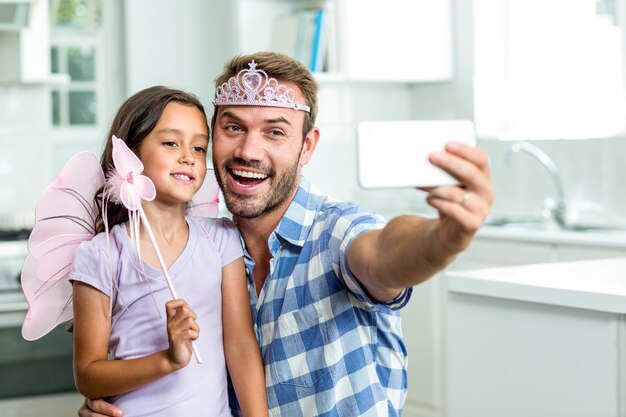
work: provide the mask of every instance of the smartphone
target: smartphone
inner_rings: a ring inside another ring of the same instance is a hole
[[[369,189],[374,188],[429,187],[457,184],[458,180],[428,161],[429,153],[443,151],[446,143],[452,141],[475,146],[476,142],[474,124],[467,120],[458,120],[432,121],[404,121],[362,122],[357,127],[357,145],[358,181],[361,187]]]

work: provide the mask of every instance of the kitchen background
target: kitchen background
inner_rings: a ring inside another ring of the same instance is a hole
[[[478,145],[489,153],[496,197],[492,215],[494,222],[503,219],[545,219],[557,196],[553,173],[527,152],[512,152],[512,140],[529,139],[555,163],[563,186],[568,222],[579,225],[618,228],[626,227],[626,195],[623,184],[626,177],[625,97],[624,42],[624,4],[619,0],[329,0],[0,0],[0,233],[32,227],[36,200],[68,159],[78,151],[90,150],[99,155],[111,117],[125,97],[147,86],[161,84],[186,89],[197,94],[212,113],[213,80],[224,62],[236,53],[275,49],[294,51],[295,22],[321,9],[325,20],[323,49],[317,69],[321,90],[318,122],[322,135],[315,157],[303,172],[324,191],[340,199],[356,201],[390,216],[405,211],[432,215],[421,192],[413,190],[363,190],[357,183],[356,124],[368,120],[470,119],[477,123]],[[442,333],[445,304],[436,300],[444,290],[437,282],[414,298],[426,304],[427,324],[417,347],[437,357],[415,362],[432,374],[445,371]],[[445,412],[445,377],[431,375],[435,382],[415,379],[414,386],[423,391],[407,408],[407,416],[443,416]],[[4,404],[14,404],[14,415],[24,415],[34,402],[23,395],[65,391],[51,383],[39,390],[16,392],[5,389],[13,382],[0,370]],[[0,344],[19,334],[14,331],[21,318],[13,289],[0,291],[12,319],[0,323],[4,331]],[[13,262],[11,272],[21,260],[11,241],[0,247],[0,266]],[[13,359],[0,353],[0,364]]]
[[[163,84],[189,89],[199,95],[211,112],[212,80],[232,54],[271,48],[271,18],[308,2],[277,0],[202,1],[185,0],[182,4],[166,1],[58,1],[49,3],[57,9],[67,3],[84,7],[83,15],[51,27],[48,21],[49,9],[22,31],[0,31],[2,72],[0,76],[0,140],[3,146],[0,158],[0,216],[22,215],[28,220],[40,192],[75,151],[87,149],[98,153],[112,115],[125,97],[148,85]],[[477,119],[475,106],[486,98],[475,96],[475,83],[482,80],[474,75],[474,1],[433,0],[416,2],[397,0],[388,4],[389,15],[376,16],[381,31],[369,31],[377,37],[391,36],[395,39],[376,44],[388,65],[382,67],[383,75],[371,75],[379,67],[377,55],[355,56],[347,53],[369,39],[342,39],[345,22],[361,38],[367,35],[357,24],[372,23],[381,6],[374,0],[358,2],[339,0],[318,3],[334,4],[336,44],[332,51],[343,66],[331,74],[321,73],[320,113],[318,123],[323,133],[317,157],[305,171],[323,190],[339,198],[356,200],[379,209],[424,210],[423,199],[418,192],[363,191],[356,182],[355,125],[364,120]],[[561,174],[571,214],[626,225],[626,193],[619,191],[626,169],[621,160],[626,144],[618,133],[609,138],[582,140],[548,139],[535,143],[553,159]],[[479,138],[479,145],[490,154],[497,197],[494,215],[540,215],[544,198],[554,196],[554,189],[545,170],[527,155],[517,155],[507,165],[505,155],[510,142]],[[431,21],[428,30],[420,32],[411,28],[418,12],[429,9]],[[606,109],[601,102],[585,103],[585,89],[576,83],[566,86],[589,109]],[[593,1],[576,0],[582,4],[608,3],[617,11],[618,0]],[[513,0],[476,0],[485,7]],[[542,91],[533,105],[540,108],[548,93]],[[611,87],[623,97],[624,86],[621,80]],[[423,36],[421,43],[409,43],[407,35]],[[47,2],[30,2],[33,14]],[[383,31],[386,26],[405,24],[407,28]],[[511,104],[492,105],[498,113]],[[416,9],[403,18],[402,7]],[[480,76],[487,79],[497,77],[486,70]],[[574,6],[554,0],[566,9]],[[358,22],[349,21],[359,11]],[[441,49],[434,53],[430,42]],[[586,58],[578,52],[582,66]],[[376,11],[367,15],[362,8]]]

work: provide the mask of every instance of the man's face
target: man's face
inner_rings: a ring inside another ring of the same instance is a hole
[[[226,205],[230,212],[239,217],[248,218],[259,217],[280,209],[285,210],[290,203],[299,183],[301,166],[308,162],[317,141],[317,136],[314,143],[307,137],[303,142],[302,131],[305,113],[291,109],[257,106],[220,106],[217,111],[213,137],[213,163],[217,179],[224,194]],[[292,85],[288,85],[296,91],[296,101],[303,102],[302,93]]]

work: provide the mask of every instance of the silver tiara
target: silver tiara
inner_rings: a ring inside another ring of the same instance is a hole
[[[280,83],[274,78],[270,78],[264,70],[255,68],[257,65],[253,59],[248,65],[249,69],[241,70],[237,75],[232,77],[216,89],[216,96],[213,102],[213,106],[224,105],[236,105],[265,106],[287,108],[304,111],[310,113],[310,106],[295,102],[295,92],[290,88]]]

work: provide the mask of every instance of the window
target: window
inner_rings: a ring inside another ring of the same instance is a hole
[[[100,0],[50,0],[51,22],[51,73],[56,74],[69,74],[70,83],[54,85],[51,89],[52,121],[53,126],[59,128],[84,127],[97,126],[102,120],[102,77],[99,71],[102,38],[101,21],[101,7]]]
[[[624,132],[625,119],[623,51],[622,36],[621,0],[474,0],[474,39],[475,53],[474,108],[478,137],[516,140],[523,139],[579,139],[615,136]]]

